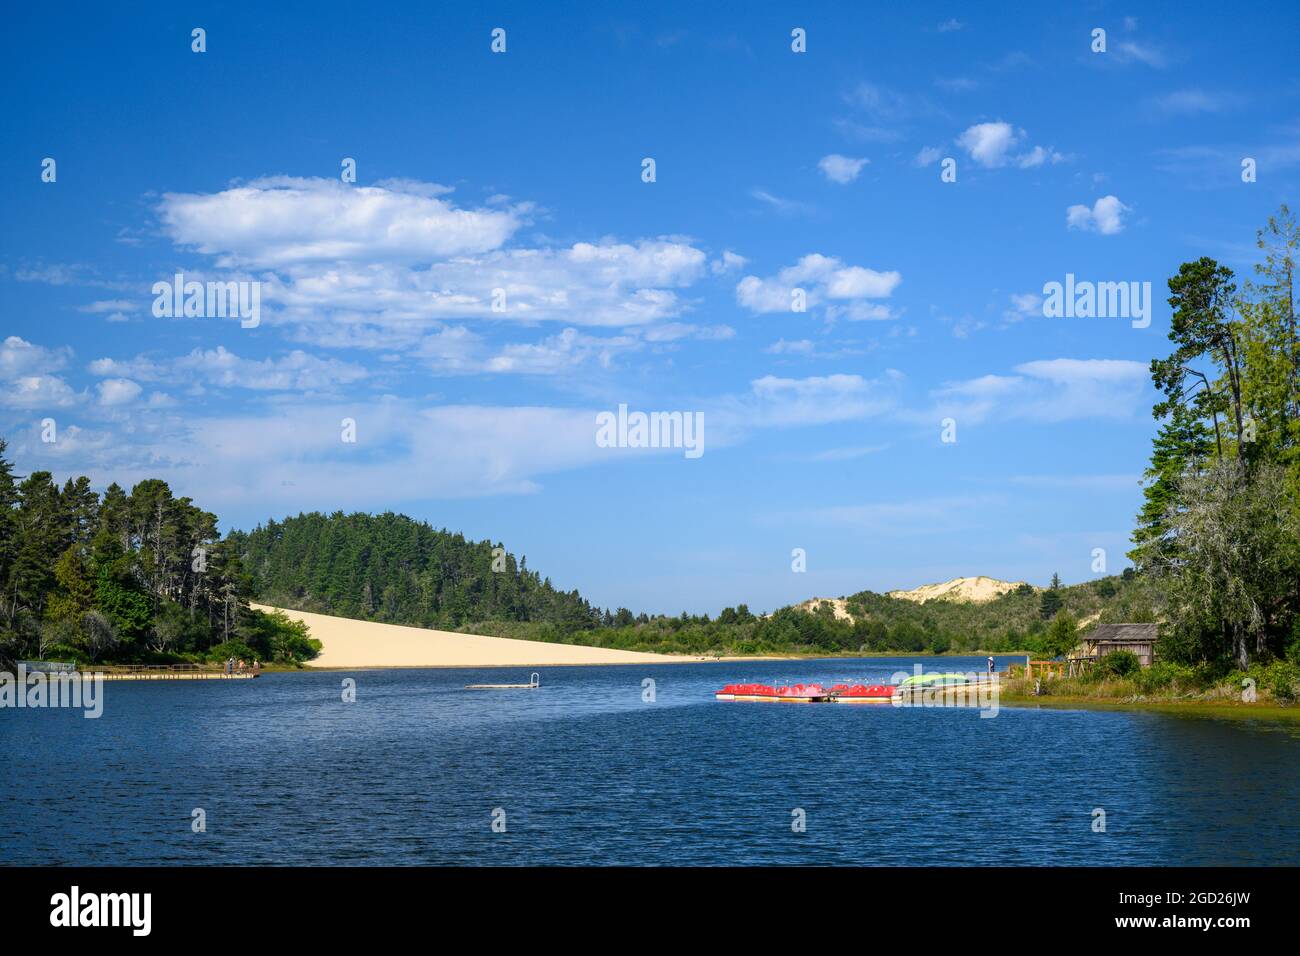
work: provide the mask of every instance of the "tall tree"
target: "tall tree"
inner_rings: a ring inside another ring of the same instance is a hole
[[[1180,491],[1181,508],[1168,517],[1179,540],[1179,556],[1168,570],[1170,619],[1175,631],[1175,644],[1189,658],[1229,658],[1245,669],[1253,656],[1268,653],[1279,654],[1300,610],[1300,519],[1288,499],[1285,469],[1267,462],[1248,472],[1242,461],[1229,459],[1216,463],[1201,474],[1184,477]]]

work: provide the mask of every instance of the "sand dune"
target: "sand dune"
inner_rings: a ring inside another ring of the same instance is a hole
[[[1019,587],[1025,582],[1009,582],[982,576],[960,577],[944,583],[926,585],[910,590],[899,590],[887,592],[886,596],[923,603],[929,600],[950,600],[962,602],[985,603]]]
[[[795,606],[799,610],[814,613],[818,610],[818,606],[825,603],[830,605],[835,619],[852,622],[854,619],[847,609],[847,601],[842,598],[819,598],[815,597]]]
[[[285,609],[281,609],[289,618],[308,623],[311,636],[323,642],[322,654],[309,665],[315,667],[439,667],[506,666],[526,667],[585,664],[680,663],[705,659],[691,656],[666,655],[493,637],[370,622]],[[269,612],[275,608],[254,604],[255,608]]]

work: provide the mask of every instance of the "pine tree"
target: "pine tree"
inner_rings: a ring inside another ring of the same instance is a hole
[[[1182,405],[1173,407],[1154,440],[1150,465],[1144,473],[1144,500],[1132,537],[1135,547],[1127,554],[1139,570],[1170,563],[1176,557],[1177,545],[1171,533],[1169,518],[1178,505],[1179,484],[1186,475],[1201,473],[1211,453],[1212,441],[1206,425]]]
[[[1051,586],[1042,592],[1040,599],[1040,616],[1045,620],[1052,620],[1063,606],[1064,601],[1060,593],[1060,579],[1058,574],[1054,573],[1051,582]]]

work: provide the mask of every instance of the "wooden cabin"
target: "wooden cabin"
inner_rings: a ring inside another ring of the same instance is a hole
[[[1067,657],[1071,673],[1082,670],[1109,654],[1119,651],[1130,651],[1136,656],[1143,668],[1150,667],[1154,660],[1154,649],[1157,637],[1158,624],[1124,624],[1097,625],[1083,637],[1081,644]]]

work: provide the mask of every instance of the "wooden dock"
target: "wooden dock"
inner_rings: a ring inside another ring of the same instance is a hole
[[[249,680],[257,678],[261,675],[255,672],[235,673],[227,674],[222,671],[208,671],[165,673],[127,673],[111,671],[86,671],[83,676],[99,676],[106,681],[188,680]]]
[[[89,665],[80,673],[84,677],[98,676],[107,681],[182,680],[250,680],[260,676],[260,670],[246,668],[242,671],[235,670],[227,674],[224,667],[206,667],[194,664],[173,664],[169,665]]]

